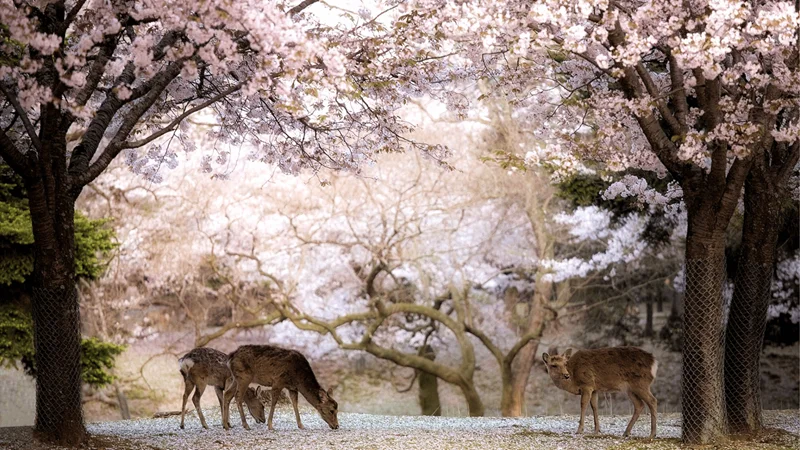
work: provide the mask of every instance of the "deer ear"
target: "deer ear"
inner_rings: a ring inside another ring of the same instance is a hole
[[[558,355],[558,351],[557,347],[554,346],[549,348],[548,352],[554,356]]]
[[[572,354],[572,350],[570,347],[569,350],[568,348],[564,354],[565,358],[570,358]]]
[[[544,362],[546,365],[549,364],[550,355],[547,353],[543,353],[542,356],[542,358]]]

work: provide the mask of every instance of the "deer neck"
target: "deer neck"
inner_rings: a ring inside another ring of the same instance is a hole
[[[316,387],[317,388],[304,386],[297,390],[308,402],[313,408],[318,408],[321,402],[319,398],[319,392],[320,388],[318,384]]]
[[[556,386],[561,389],[571,393],[572,394],[576,395],[580,394],[580,389],[574,381],[574,377],[571,376],[570,379],[565,379],[562,377],[557,381],[555,381]]]

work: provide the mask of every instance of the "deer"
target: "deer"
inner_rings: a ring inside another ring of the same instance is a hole
[[[200,347],[192,350],[179,359],[180,372],[183,377],[185,387],[182,404],[180,428],[184,430],[184,420],[188,396],[194,388],[192,399],[203,428],[208,429],[200,404],[200,400],[206,387],[210,385],[214,387],[220,404],[220,409],[223,415],[223,421],[225,421],[224,392],[226,387],[232,387],[235,382],[227,365],[228,357],[226,353],[214,349]],[[244,394],[244,400],[252,416],[260,423],[264,423],[264,404],[259,400],[256,389],[248,388]],[[228,398],[228,404],[232,398]]]
[[[288,389],[298,428],[304,429],[298,409],[298,393],[302,395],[318,412],[332,430],[340,428],[337,417],[338,403],[333,399],[331,390],[327,391],[320,386],[307,359],[300,352],[269,345],[244,345],[229,355],[228,366],[235,380],[235,384],[230,385],[225,392],[226,397],[235,395],[236,401],[240,414],[243,412],[242,403],[244,399],[246,387],[253,383],[271,388],[270,410],[267,421],[268,430],[274,430],[272,420],[276,404],[283,389]],[[230,414],[230,405],[228,404],[223,416],[223,422],[226,423]],[[249,430],[246,418],[242,415],[242,426]]]
[[[652,354],[635,347],[616,347],[580,350],[572,354],[572,349],[568,349],[563,355],[543,353],[542,357],[549,375],[556,387],[575,395],[581,395],[581,414],[577,434],[583,433],[587,405],[591,404],[594,421],[594,434],[600,433],[597,399],[600,392],[626,392],[634,406],[633,415],[623,435],[629,436],[633,426],[639,417],[644,405],[648,406],[651,418],[651,429],[649,440],[653,439],[656,434],[657,399],[651,394],[650,387],[656,377],[658,363]]]

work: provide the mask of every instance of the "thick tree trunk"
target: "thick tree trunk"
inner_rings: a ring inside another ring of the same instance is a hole
[[[505,417],[517,417],[522,416],[525,399],[525,394],[531,370],[535,361],[535,356],[538,349],[538,340],[533,340],[520,349],[515,358],[510,369],[510,375],[507,381],[511,386],[503,386],[501,402],[501,414]],[[537,281],[529,312],[527,324],[522,331],[521,336],[537,331],[542,332],[546,312],[544,308],[545,302],[549,300],[552,295],[553,284],[549,282]]]
[[[745,189],[745,211],[742,240],[735,278],[735,289],[731,304],[726,334],[725,377],[726,408],[729,430],[733,434],[755,434],[761,429],[760,358],[766,322],[780,221],[780,194],[765,178],[750,174]]]
[[[461,384],[459,386],[467,403],[468,411],[470,417],[482,417],[484,414],[484,406],[480,397],[475,388],[474,383],[470,382]]]
[[[684,333],[682,382],[682,397],[683,440],[689,443],[706,443],[719,440],[725,436],[723,371],[724,333],[723,283],[725,279],[724,250],[725,236],[728,220],[720,221],[711,210],[690,212],[686,247]]]
[[[422,415],[431,416],[441,416],[441,407],[438,389],[438,377],[423,371],[417,369],[417,375],[419,394],[418,398]],[[421,350],[420,355],[431,360],[435,360],[435,353],[430,345],[425,345]]]
[[[46,165],[40,178],[26,182],[35,242],[35,260],[33,280],[32,310],[33,314],[36,374],[36,412],[35,429],[41,438],[67,445],[78,445],[86,439],[86,433],[82,416],[80,355],[81,345],[79,300],[75,283],[74,250],[74,203],[71,195],[62,188],[64,180],[59,178],[59,171]]]

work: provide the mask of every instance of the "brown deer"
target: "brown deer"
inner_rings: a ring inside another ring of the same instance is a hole
[[[227,365],[228,355],[220,351],[209,348],[195,348],[179,359],[180,372],[183,377],[185,385],[181,414],[180,428],[184,430],[184,418],[186,410],[186,405],[189,394],[195,389],[192,399],[203,427],[208,429],[200,404],[200,400],[207,385],[213,386],[220,404],[220,409],[223,416],[223,427],[225,423],[224,390],[236,383]],[[258,398],[256,390],[249,388],[244,394],[244,400],[252,416],[260,423],[264,423],[264,405]],[[231,400],[229,396],[227,403]]]
[[[652,354],[635,347],[616,347],[577,351],[573,356],[571,348],[562,355],[544,353],[542,356],[549,375],[556,386],[561,389],[576,395],[581,395],[581,414],[577,433],[582,433],[587,406],[591,403],[594,418],[595,434],[600,432],[597,401],[598,393],[619,391],[626,392],[634,406],[634,412],[623,436],[629,436],[632,428],[639,417],[645,403],[649,407],[651,419],[651,431],[649,439],[653,439],[656,434],[657,401],[650,391],[650,387],[656,376],[658,364]]]
[[[338,429],[337,410],[339,405],[331,396],[331,392],[323,389],[318,382],[307,359],[300,352],[267,345],[245,345],[230,354],[228,365],[237,385],[226,388],[225,397],[229,398],[234,390],[238,408],[241,415],[245,389],[252,383],[271,387],[271,405],[267,422],[269,430],[273,430],[272,421],[276,404],[283,389],[287,389],[292,403],[298,427],[303,429],[298,407],[298,392],[318,411],[331,429]],[[224,424],[228,421],[230,406],[228,403],[223,418]],[[243,428],[250,430],[246,418],[242,415]]]

